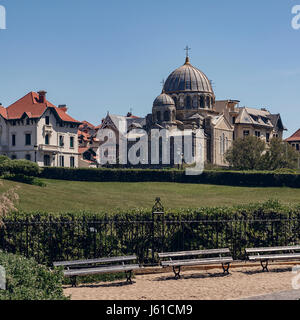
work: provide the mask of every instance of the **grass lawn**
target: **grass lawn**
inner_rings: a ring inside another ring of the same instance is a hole
[[[97,182],[75,182],[55,180],[49,180],[43,179],[47,186],[43,188],[9,181],[3,181],[3,185],[0,186],[0,193],[16,185],[19,185],[18,193],[20,197],[19,208],[25,211],[37,211],[60,212],[87,210],[92,212],[107,211],[112,211],[117,208],[124,209],[130,209],[138,207],[151,208],[156,197],[161,197],[163,203],[166,208],[181,208],[207,206],[220,206],[227,205],[244,204],[252,202],[262,202],[271,199],[277,199],[284,203],[300,203],[300,189],[284,188],[256,188],[206,185],[149,182],[143,183],[127,183],[109,182],[105,183]]]

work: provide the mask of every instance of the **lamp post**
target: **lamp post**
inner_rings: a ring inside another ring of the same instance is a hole
[[[35,157],[35,162],[37,162],[37,155],[38,145],[34,145]]]

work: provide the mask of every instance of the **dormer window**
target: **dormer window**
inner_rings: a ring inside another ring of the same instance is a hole
[[[26,125],[30,125],[30,119],[28,117],[26,120]]]

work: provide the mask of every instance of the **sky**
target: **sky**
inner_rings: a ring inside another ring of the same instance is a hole
[[[0,30],[0,102],[6,107],[31,91],[46,90],[48,100],[55,104],[68,104],[70,116],[81,121],[86,120],[98,126],[107,113],[125,115],[132,109],[133,115],[142,116],[151,113],[153,101],[162,91],[161,81],[185,62],[185,46],[189,44],[191,63],[205,73],[213,81],[216,100],[231,99],[241,100],[240,106],[265,107],[272,113],[280,113],[288,131],[284,136],[288,136],[300,128],[300,31],[292,28],[292,7],[300,4],[300,0],[254,0],[250,1],[230,0],[150,0],[84,0],[0,0],[0,4],[6,8],[7,30]]]

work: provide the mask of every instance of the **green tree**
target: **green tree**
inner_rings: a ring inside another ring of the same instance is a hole
[[[238,170],[256,170],[261,168],[263,152],[265,151],[266,145],[264,141],[256,137],[252,136],[248,136],[243,138],[235,140],[231,148],[226,152],[225,157],[226,161],[228,162],[230,166]]]
[[[263,169],[268,170],[275,170],[284,168],[293,169],[297,169],[298,159],[300,155],[292,146],[278,138],[273,138],[270,142],[270,146],[262,158],[262,165]]]

